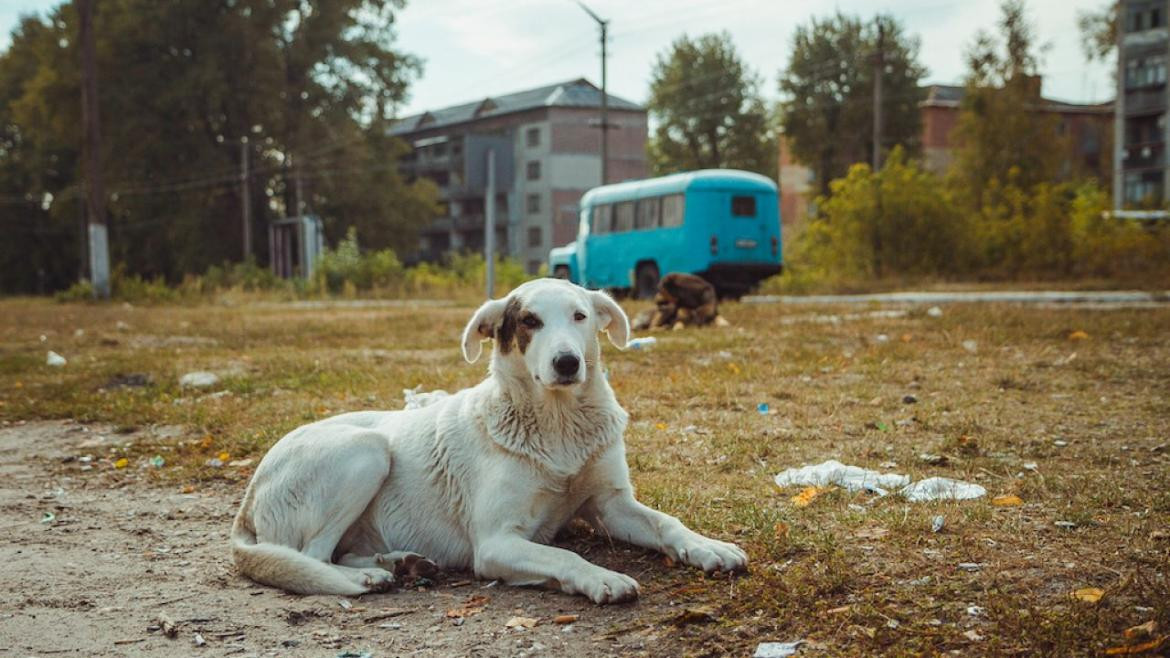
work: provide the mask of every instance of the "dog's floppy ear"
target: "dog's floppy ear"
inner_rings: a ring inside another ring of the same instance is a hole
[[[462,349],[465,359],[470,363],[474,363],[482,353],[481,341],[493,337],[495,329],[503,314],[507,301],[506,299],[488,300],[478,308],[466,326],[462,338]]]
[[[630,331],[629,319],[624,311],[607,293],[599,291],[590,292],[595,310],[599,317],[599,329],[606,332],[611,342],[620,349],[624,349],[628,342]]]

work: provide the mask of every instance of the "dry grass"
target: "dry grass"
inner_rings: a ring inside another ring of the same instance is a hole
[[[611,382],[630,414],[629,460],[641,497],[703,531],[744,544],[754,561],[751,575],[730,581],[668,566],[650,554],[616,566],[641,578],[647,596],[718,609],[715,622],[672,627],[650,653],[698,655],[749,654],[758,641],[808,639],[815,654],[1092,654],[1127,643],[1123,630],[1153,619],[1165,633],[1170,618],[1170,309],[1099,311],[956,305],[936,320],[915,309],[903,317],[861,317],[830,324],[807,307],[729,305],[724,309],[734,328],[664,334],[653,351],[606,352]],[[247,466],[214,468],[204,463],[222,451],[237,459],[257,458],[284,432],[301,423],[345,410],[400,407],[403,387],[459,389],[481,379],[484,366],[463,364],[456,343],[470,307],[404,306],[305,308],[287,306],[131,308],[12,300],[0,303],[0,417],[5,421],[65,417],[130,426],[177,425],[179,435],[94,454],[94,483],[238,488],[250,473]],[[998,508],[986,500],[922,505],[835,490],[799,508],[771,482],[776,471],[830,458],[874,468],[887,461],[911,476],[942,475],[980,482],[992,495],[1017,494],[1024,505]],[[180,389],[176,378],[190,370],[214,370],[224,376],[217,395]],[[665,620],[635,616],[613,633],[663,632]],[[602,564],[616,558],[596,537],[568,540]],[[1097,604],[1073,600],[1071,591],[1097,586],[1106,592]],[[70,359],[62,370],[43,364],[49,348]],[[917,458],[923,452],[948,456],[948,464],[931,466]],[[131,374],[147,375],[148,386],[117,386]],[[931,533],[931,517],[943,514],[944,531]],[[156,454],[168,461],[160,470],[146,464]],[[961,571],[964,561],[982,564],[980,571]]]

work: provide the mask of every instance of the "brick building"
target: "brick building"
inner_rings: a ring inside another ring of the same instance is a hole
[[[1066,176],[1091,175],[1107,182],[1111,166],[1110,146],[1112,139],[1113,103],[1091,104],[1076,104],[1043,98],[1039,93],[1040,80],[1036,79],[1037,109],[1059,116],[1058,133],[1067,137]],[[961,86],[931,85],[925,88],[925,99],[919,104],[922,121],[922,161],[926,169],[940,175],[944,174],[953,161],[955,145],[952,132],[958,122],[965,89]],[[783,220],[785,224],[798,221],[810,212],[818,190],[813,170],[796,161],[782,135],[779,154]]]
[[[546,262],[549,249],[575,240],[577,229],[577,206],[582,193],[600,184],[600,90],[585,79],[579,79],[403,117],[390,131],[413,147],[400,164],[408,177],[427,177],[439,185],[444,212],[422,231],[419,252],[413,260],[436,260],[446,251],[483,250],[485,227],[487,150],[496,152],[496,218],[498,251],[522,262],[530,273]],[[644,107],[609,94],[608,176],[611,182],[646,177],[647,116]]]

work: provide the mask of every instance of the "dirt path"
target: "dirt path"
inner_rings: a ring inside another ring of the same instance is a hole
[[[42,422],[0,428],[0,634],[0,654],[22,656],[71,654],[88,656],[149,655],[255,655],[355,656],[556,655],[568,656],[654,654],[668,652],[667,642],[633,619],[677,615],[662,591],[633,605],[599,608],[583,599],[540,590],[490,586],[454,573],[435,589],[371,595],[345,601],[333,596],[294,596],[254,584],[233,574],[226,543],[241,486],[188,494],[135,484],[110,489],[92,474],[59,468],[60,463],[99,449],[107,429],[64,422]],[[619,548],[591,559],[626,570],[649,558]],[[475,596],[489,597],[482,610],[460,620],[446,616]],[[178,624],[177,636],[170,639],[157,629],[160,613]],[[514,615],[541,619],[534,629],[505,627]],[[558,626],[551,619],[564,614],[580,616],[577,622]],[[134,440],[134,435],[117,435],[117,442]],[[197,633],[206,644],[197,649]]]

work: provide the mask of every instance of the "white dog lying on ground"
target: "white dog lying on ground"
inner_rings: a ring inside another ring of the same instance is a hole
[[[567,522],[580,516],[608,536],[665,553],[673,559],[711,572],[745,570],[748,556],[737,546],[698,535],[675,518],[637,503],[629,478],[623,437],[628,415],[618,404],[601,368],[598,331],[605,331],[616,346],[625,347],[630,329],[626,314],[609,296],[557,279],[539,279],[520,286],[505,298],[484,303],[474,314],[463,333],[463,355],[471,363],[480,356],[482,339],[496,339],[487,380],[423,408],[406,411],[348,413],[300,427],[282,438],[261,461],[246,492],[232,530],[233,556],[240,572],[257,581],[297,593],[355,595],[388,588],[397,573],[425,574],[432,568],[473,569],[477,577],[522,585],[547,585],[603,603],[630,600],[638,595],[638,584],[628,576],[596,566],[571,551],[547,545]]]

